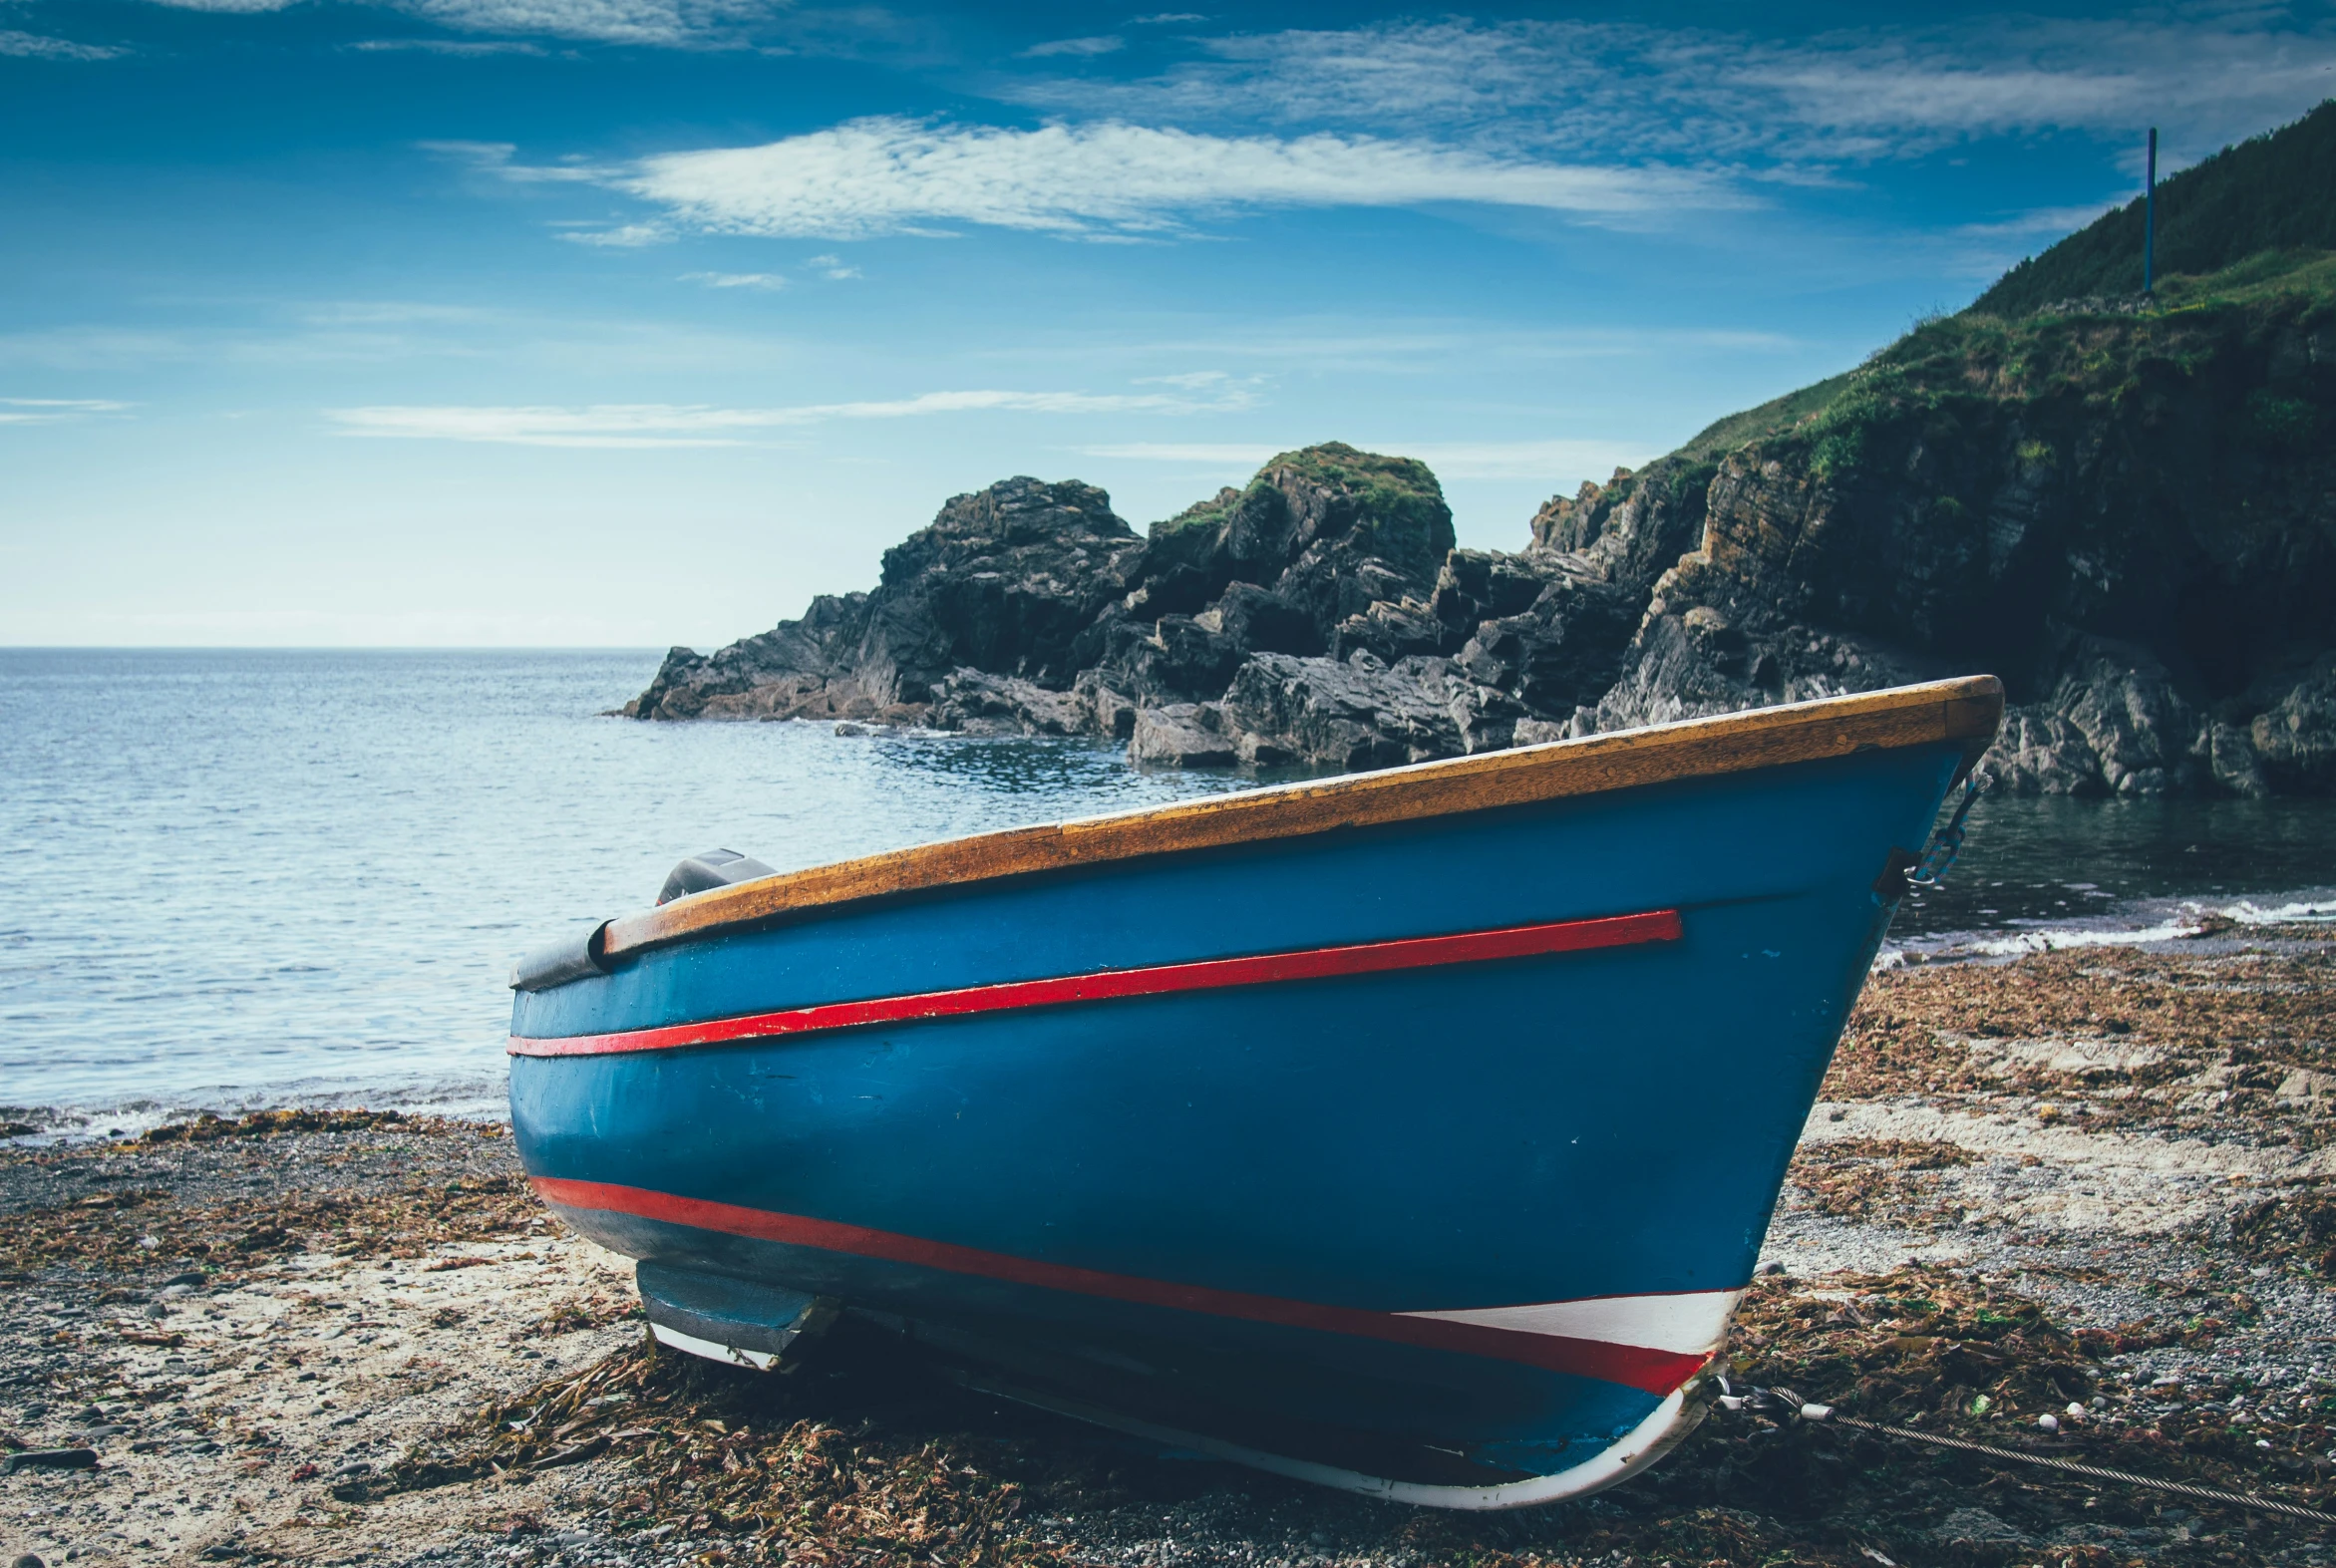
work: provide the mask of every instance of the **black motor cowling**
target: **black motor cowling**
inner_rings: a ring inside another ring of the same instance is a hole
[[[776,874],[776,868],[730,849],[713,849],[682,860],[665,879],[656,899],[657,904],[662,905],[681,897],[731,884]]]

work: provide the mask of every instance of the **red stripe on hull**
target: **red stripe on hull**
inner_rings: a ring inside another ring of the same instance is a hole
[[[1662,1398],[1679,1388],[1706,1364],[1703,1356],[1260,1296],[1053,1264],[864,1227],[726,1204],[619,1185],[536,1176],[531,1183],[546,1202],[562,1207],[623,1213],[667,1223],[1106,1299],[1402,1344],[1504,1361],[1619,1384]]]
[[[609,1054],[671,1049],[1035,1007],[1357,975],[1678,940],[1682,926],[1676,909],[1644,913],[1021,981],[929,993],[817,1005],[734,1018],[616,1033],[559,1038],[510,1037],[510,1054],[547,1057]]]

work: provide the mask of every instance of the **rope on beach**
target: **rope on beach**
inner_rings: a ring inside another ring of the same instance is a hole
[[[2208,1502],[2230,1505],[2325,1525],[2336,1524],[2336,1514],[2277,1499],[2174,1481],[1837,1414],[1830,1406],[1805,1403],[1790,1391],[1755,1388],[1743,1397],[1727,1391],[1719,1402],[1723,1408],[1855,1428],[1878,1434],[2035,1465],[2091,1478],[2148,1488]]]

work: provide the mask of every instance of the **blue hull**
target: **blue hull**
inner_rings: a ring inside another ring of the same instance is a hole
[[[1698,1416],[1698,1379],[1751,1272],[1791,1151],[1892,909],[1891,853],[1919,847],[1970,747],[1946,741],[1534,803],[929,889],[651,949],[607,973],[517,996],[510,1095],[519,1151],[540,1192],[584,1235],[684,1279],[737,1284],[736,1333],[672,1331],[673,1342],[713,1352],[754,1344],[755,1322],[831,1298],[926,1340],[986,1388],[1279,1470],[1413,1501],[1483,1507],[1542,1501],[1612,1483],[1661,1453]],[[1599,945],[1473,961],[1419,940],[1674,912]],[[834,1005],[986,987],[1015,1005],[855,1025]],[[1226,962],[1261,954],[1380,951],[1395,968],[1260,982]],[[1189,987],[1064,1003],[1032,989],[1059,978],[1133,971],[1190,977]],[[685,1026],[752,1017],[810,1020],[798,1033],[689,1044]]]

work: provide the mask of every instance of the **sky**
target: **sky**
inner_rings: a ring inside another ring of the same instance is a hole
[[[1019,472],[1100,483],[1138,529],[1246,476],[1273,452],[1328,439],[1425,459],[1444,482],[1465,545],[1516,548],[1539,502],[1670,450],[1713,420],[1841,370],[2139,188],[2145,128],[2161,127],[2163,171],[2296,117],[2336,91],[2336,2],[2024,10],[1813,4],[1434,11],[1295,4],[1192,11],[713,0],[0,0],[0,644],[715,646],[798,613],[812,594],[872,586],[880,554],[954,495]]]

